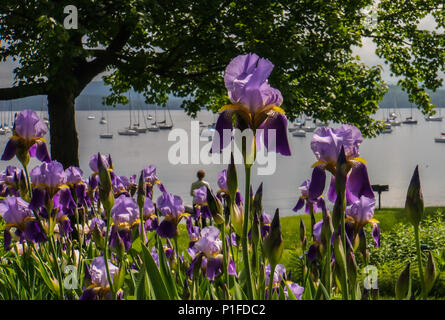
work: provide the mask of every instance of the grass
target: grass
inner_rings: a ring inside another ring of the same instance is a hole
[[[300,220],[303,220],[306,227],[306,236],[309,242],[310,236],[310,215],[305,214],[281,218],[281,225],[284,243],[284,252],[280,263],[286,266],[288,266],[292,255],[294,255],[296,251],[298,255],[302,254],[300,243],[300,238],[299,234],[300,230]],[[378,220],[381,232],[389,232],[398,223],[408,223],[404,208],[385,208],[375,211],[374,218]],[[184,224],[179,225],[179,234],[178,243],[181,251],[186,249],[188,246],[188,235]],[[444,211],[445,211],[445,207],[425,207],[425,215],[430,215],[435,213],[438,209]],[[315,218],[318,223],[322,218],[322,213],[316,213]]]

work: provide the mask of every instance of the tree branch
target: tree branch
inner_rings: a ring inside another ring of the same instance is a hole
[[[47,83],[40,83],[38,84],[30,84],[13,87],[7,88],[0,88],[0,100],[9,100],[21,98],[38,95],[43,95],[47,94]]]

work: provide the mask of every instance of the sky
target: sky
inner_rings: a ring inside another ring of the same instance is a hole
[[[382,76],[385,81],[389,84],[397,84],[397,78],[391,77],[390,72],[388,66],[384,64],[384,60],[379,58],[375,53],[376,46],[370,38],[362,38],[362,47],[353,47],[353,54],[359,56],[362,61],[366,64],[370,66],[381,65],[383,68]],[[13,82],[13,75],[12,71],[15,65],[10,59],[5,62],[0,62],[0,88],[6,87],[10,87]],[[436,29],[436,25],[434,20],[432,16],[428,16],[420,21],[420,28],[427,30],[432,30]],[[93,80],[100,80],[100,75]],[[443,31],[443,29],[437,31]],[[444,76],[442,73],[442,77]]]

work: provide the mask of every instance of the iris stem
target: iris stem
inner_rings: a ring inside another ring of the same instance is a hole
[[[223,272],[226,284],[229,285],[228,266],[228,251],[226,237],[225,226],[225,220],[221,225],[221,230],[223,242]],[[229,299],[229,297],[226,298]]]
[[[419,277],[421,285],[421,291],[422,297],[425,301],[427,298],[427,296],[425,288],[425,283],[423,270],[420,244],[419,231],[419,226],[414,226],[415,239],[416,243],[417,256],[419,273]]]
[[[248,231],[250,211],[250,188],[251,168],[251,164],[246,163],[245,166],[245,207],[243,225],[243,234],[242,238],[243,254],[244,265],[247,277],[247,282],[248,298],[253,300],[253,288],[251,276],[250,263],[248,248]]]
[[[24,169],[25,174],[27,183],[28,191],[30,199],[32,198],[32,190],[29,174],[29,173],[27,168],[28,167],[23,164],[22,165]]]
[[[139,208],[140,220],[140,235],[141,243],[144,244],[145,244],[145,232],[143,216],[143,208]]]
[[[105,242],[104,255],[106,271],[107,279],[109,284],[113,299],[115,300],[115,295],[114,288],[110,273],[108,262],[109,257],[108,253],[109,247],[108,242],[109,238],[109,234],[111,223],[111,215],[108,211],[106,215],[107,217],[107,225],[105,238]]]
[[[268,294],[268,300],[272,300],[272,296],[273,294],[272,289],[273,291],[273,285],[274,273],[276,266],[276,264],[272,265],[271,263],[271,267],[269,277]]]
[[[314,233],[315,218],[314,213],[314,206],[312,202],[309,203],[309,208],[311,220],[311,236],[313,240],[315,240]]]
[[[54,258],[54,263],[56,267],[58,277],[59,285],[59,293],[60,297],[59,298],[63,300],[64,296],[63,279],[59,263],[57,261],[57,254],[55,248],[54,242],[54,238],[51,236],[49,239],[49,243],[50,249]]]

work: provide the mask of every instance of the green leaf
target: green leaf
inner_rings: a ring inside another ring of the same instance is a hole
[[[162,277],[166,285],[169,295],[173,299],[179,299],[178,293],[177,290],[176,285],[173,279],[171,269],[169,268],[163,247],[161,241],[158,241],[158,252],[160,271]]]
[[[168,293],[168,291],[164,282],[157,266],[153,258],[145,245],[142,245],[142,256],[144,263],[146,273],[150,281],[151,286],[156,300],[170,300],[171,298]]]

